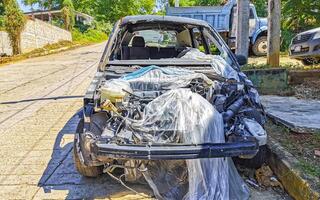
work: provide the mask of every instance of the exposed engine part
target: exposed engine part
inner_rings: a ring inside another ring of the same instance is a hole
[[[225,123],[229,122],[231,118],[232,118],[238,113],[240,109],[244,104],[247,97],[245,96],[243,96],[241,97],[228,107],[225,112],[222,113],[223,117]]]

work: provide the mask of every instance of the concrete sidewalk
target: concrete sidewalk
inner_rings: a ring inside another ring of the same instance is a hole
[[[261,96],[262,103],[265,107],[268,116],[287,127],[295,132],[304,133],[320,133],[320,101],[312,100],[298,99],[294,97],[289,97],[271,96]]]

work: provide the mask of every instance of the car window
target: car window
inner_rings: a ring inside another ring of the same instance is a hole
[[[210,54],[214,55],[218,55],[222,57],[225,61],[231,65],[235,65],[234,64],[228,53],[228,50],[226,46],[219,44],[219,43],[215,37],[211,34],[211,30],[210,32],[206,27],[203,32],[205,38],[209,47]]]
[[[253,8],[250,8],[250,12],[249,17],[251,19],[255,19]]]
[[[177,44],[177,34],[175,31],[171,31],[153,30],[141,30],[143,31],[138,31],[134,32],[134,35],[137,36],[141,36],[144,38],[145,44],[148,47],[175,47]],[[129,46],[132,46],[132,39],[129,44]]]
[[[194,43],[195,48],[199,49],[201,52],[206,53],[203,41],[203,38],[202,38],[200,30],[198,28],[194,28],[193,27],[192,32],[194,40],[195,45]]]

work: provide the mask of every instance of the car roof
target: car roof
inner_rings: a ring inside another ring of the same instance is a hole
[[[129,16],[123,17],[120,21],[120,25],[123,26],[129,24],[143,23],[154,22],[174,23],[182,24],[186,24],[198,26],[202,26],[209,27],[209,25],[206,21],[189,18],[184,17],[170,16],[149,15],[136,15],[134,16]]]

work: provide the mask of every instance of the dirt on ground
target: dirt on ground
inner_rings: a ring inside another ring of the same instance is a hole
[[[316,187],[320,187],[320,144],[320,133],[313,133],[315,134],[307,133],[296,133],[291,131],[283,126],[275,124],[271,121],[268,121],[266,128],[269,137],[273,138],[274,140],[278,142],[299,161],[297,168],[301,170],[306,175],[311,177],[310,180]]]
[[[292,59],[287,55],[281,55],[280,58],[280,65],[294,65],[303,66],[302,62],[298,60],[294,59]],[[250,64],[263,65],[267,63],[267,57],[265,56],[255,57],[257,56],[253,56],[248,59],[248,63]]]
[[[305,99],[320,99],[320,80],[308,80],[303,83],[299,85],[297,85],[293,87],[294,95],[295,97]]]

